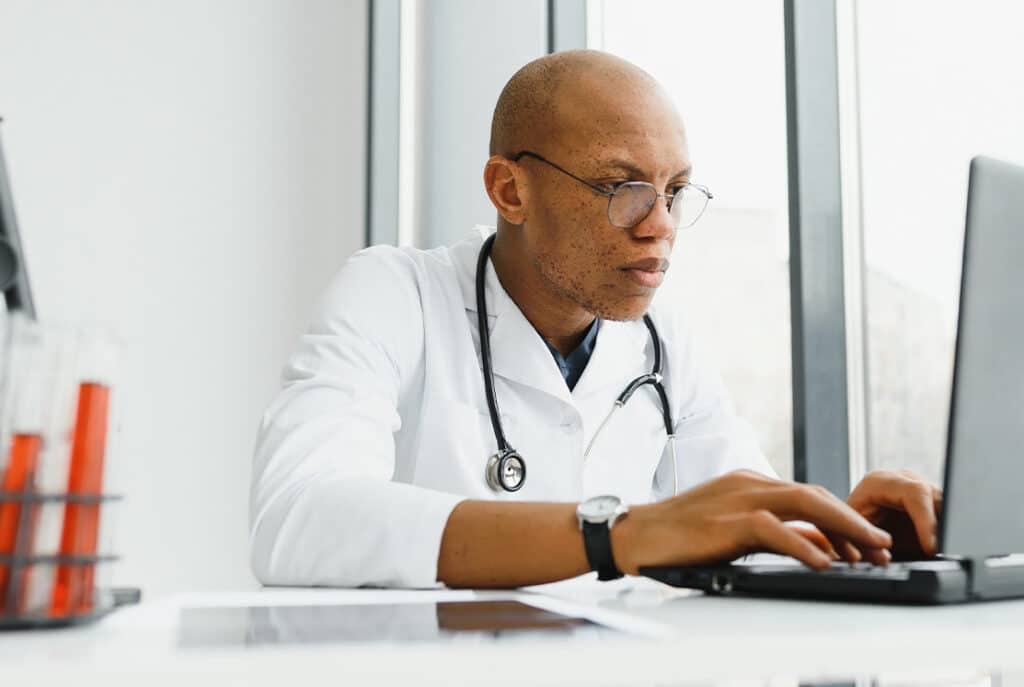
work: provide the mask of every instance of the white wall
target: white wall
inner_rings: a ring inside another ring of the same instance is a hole
[[[5,148],[39,313],[45,320],[110,322],[124,339],[121,452],[125,503],[120,521],[115,582],[141,585],[147,594],[253,585],[247,564],[247,502],[251,448],[260,413],[276,389],[279,370],[318,293],[343,258],[363,244],[366,0],[179,0],[171,2],[124,0],[0,0],[0,110]]]

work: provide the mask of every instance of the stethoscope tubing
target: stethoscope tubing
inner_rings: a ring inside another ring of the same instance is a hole
[[[492,234],[484,242],[479,254],[477,266],[475,287],[476,293],[479,337],[481,360],[487,405],[493,432],[495,436],[499,453],[511,450],[504,433],[500,418],[494,386],[493,369],[491,358],[490,335],[486,306],[485,285],[486,265],[492,249],[496,234]]]
[[[486,267],[497,234],[492,234],[485,239],[478,256],[475,287],[482,372],[489,415],[498,450],[496,456],[499,460],[508,455],[516,455],[522,466],[522,480],[512,488],[499,478],[488,476],[488,483],[493,485],[496,481],[505,491],[514,492],[521,488],[525,478],[525,461],[510,445],[503,430],[494,385],[494,378],[490,344],[490,335],[485,295]],[[660,337],[650,315],[645,313],[643,320],[650,334],[654,351],[654,361],[651,372],[632,380],[616,399],[612,409],[593,436],[584,454],[584,461],[588,457],[596,439],[617,409],[623,407],[640,387],[650,385],[658,395],[663,422],[671,449],[673,465],[673,495],[677,492],[677,473],[674,437],[669,400],[662,381],[663,352]],[[488,465],[488,471],[493,462],[493,458]]]

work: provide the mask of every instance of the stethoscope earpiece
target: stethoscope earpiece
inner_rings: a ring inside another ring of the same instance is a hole
[[[508,444],[501,424],[494,387],[486,306],[485,287],[486,266],[496,235],[492,234],[484,240],[478,259],[476,275],[476,294],[481,361],[486,397],[490,419],[498,448],[497,452],[488,459],[485,474],[486,483],[494,491],[516,492],[523,487],[526,477],[526,465],[523,457]],[[585,458],[589,454],[594,442],[607,423],[615,409],[623,406],[640,386],[650,385],[655,389],[660,402],[663,419],[672,450],[673,466],[673,494],[676,490],[675,466],[675,450],[669,402],[662,381],[662,352],[660,338],[649,314],[642,318],[650,333],[654,349],[654,362],[652,372],[641,376],[632,381],[617,398],[612,410],[595,433],[585,453]]]

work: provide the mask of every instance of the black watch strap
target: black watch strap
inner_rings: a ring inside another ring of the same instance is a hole
[[[598,523],[584,522],[582,524],[582,531],[585,549],[591,569],[598,571],[598,579],[604,581],[616,579],[623,577],[623,573],[616,567],[611,549],[610,530],[606,522]]]

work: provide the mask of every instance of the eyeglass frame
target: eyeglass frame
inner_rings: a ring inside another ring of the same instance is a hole
[[[654,184],[644,181],[628,181],[617,184],[612,190],[606,190],[572,173],[553,162],[530,150],[521,150],[508,159],[517,163],[524,157],[533,158],[551,167],[584,185],[595,192],[608,198],[608,207],[606,213],[610,223],[618,228],[631,229],[645,221],[654,207],[653,203],[648,210],[635,224],[625,227],[615,224],[611,217],[611,203],[619,189],[628,184],[635,185],[641,185],[651,188],[655,193],[655,205],[658,198],[668,198],[667,209],[670,213],[676,196],[686,188],[691,187],[702,193],[706,198],[704,207],[694,220],[688,225],[675,227],[676,230],[692,226],[699,220],[707,206],[708,202],[714,198],[709,188],[703,185],[690,182],[686,182],[673,194],[660,193]]]

